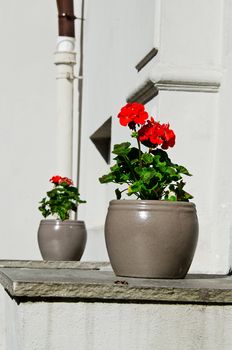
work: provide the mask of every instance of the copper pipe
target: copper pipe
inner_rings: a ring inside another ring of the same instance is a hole
[[[74,9],[73,0],[57,0],[58,16],[59,32],[59,36],[62,36],[75,37],[75,25],[74,20],[75,22],[76,17],[74,14]]]

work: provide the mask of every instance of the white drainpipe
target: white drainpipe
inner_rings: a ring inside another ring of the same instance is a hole
[[[75,42],[75,38],[69,37],[62,36],[58,37],[57,46],[55,54],[55,63],[57,67],[57,102],[58,124],[57,147],[57,173],[62,176],[66,176],[72,178],[73,144],[73,92],[74,70],[74,66],[76,63]]]

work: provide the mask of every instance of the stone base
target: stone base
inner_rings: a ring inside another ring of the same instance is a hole
[[[162,280],[119,278],[114,275],[108,263],[21,261],[0,261],[0,281],[2,285],[0,292],[0,350],[65,350],[83,350],[187,350],[212,350],[216,349],[230,350],[232,346],[232,277],[228,276],[202,275],[189,275],[183,280]]]

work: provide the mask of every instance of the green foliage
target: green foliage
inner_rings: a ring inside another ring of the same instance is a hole
[[[64,182],[60,183],[62,184],[57,185],[51,190],[47,192],[47,197],[45,197],[39,202],[40,204],[39,209],[45,218],[51,215],[57,215],[58,219],[63,221],[69,219],[71,210],[72,211],[76,212],[78,203],[85,203],[86,201],[81,200],[77,187],[71,186]]]
[[[187,201],[193,197],[183,190],[184,184],[182,177],[184,175],[191,176],[191,175],[186,168],[180,165],[172,163],[165,150],[158,149],[152,150],[148,153],[144,153],[139,149],[132,147],[129,142],[118,144],[115,145],[112,153],[116,155],[114,159],[115,163],[110,169],[109,173],[99,178],[100,183],[108,183],[110,182],[127,186],[121,191],[118,187],[115,192],[117,199],[121,199],[121,194],[126,190],[128,196],[134,195],[139,199],[145,199],[179,201]]]

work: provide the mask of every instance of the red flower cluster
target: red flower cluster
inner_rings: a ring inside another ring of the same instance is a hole
[[[118,115],[119,120],[120,118],[120,123],[123,127],[128,125],[131,129],[135,129],[135,124],[139,124],[143,125],[148,117],[148,113],[145,110],[143,105],[139,103],[135,102],[131,103],[129,103],[122,107],[119,114]]]
[[[173,131],[169,128],[169,124],[160,124],[159,122],[155,122],[153,118],[151,116],[150,120],[148,120],[146,124],[142,126],[140,130],[138,130],[138,137],[139,139],[145,146],[153,148],[158,147],[156,146],[161,145],[162,149],[168,149],[168,147],[173,147],[175,144],[175,135]]]
[[[70,179],[66,177],[62,177],[57,175],[55,176],[53,176],[49,181],[56,185],[60,185],[62,183],[66,183],[68,186],[73,185],[73,181]]]

